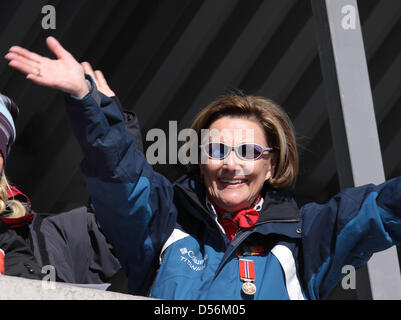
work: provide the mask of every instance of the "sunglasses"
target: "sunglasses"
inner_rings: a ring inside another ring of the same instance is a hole
[[[229,155],[233,149],[237,157],[243,160],[257,160],[262,156],[264,152],[273,150],[273,148],[265,148],[257,144],[251,143],[246,143],[236,146],[230,146],[223,143],[214,143],[212,142],[207,144],[200,146],[206,154],[210,159],[221,160],[229,156]]]

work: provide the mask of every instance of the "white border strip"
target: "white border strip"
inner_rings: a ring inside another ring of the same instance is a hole
[[[283,245],[277,245],[270,250],[279,261],[281,265],[284,272],[285,276],[286,285],[288,294],[291,300],[305,300],[302,291],[299,281],[296,274],[296,265],[292,253],[290,249]]]

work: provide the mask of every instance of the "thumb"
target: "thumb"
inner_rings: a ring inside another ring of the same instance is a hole
[[[53,37],[51,36],[46,39],[46,43],[49,49],[55,54],[58,59],[62,59],[68,57],[72,56],[71,55],[68,51],[63,48],[59,42]]]

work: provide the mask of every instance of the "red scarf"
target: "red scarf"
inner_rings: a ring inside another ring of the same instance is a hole
[[[261,198],[261,196],[259,195],[251,208],[239,210],[239,211],[231,215],[225,210],[216,205],[214,202],[209,199],[215,209],[218,216],[218,221],[224,229],[227,236],[230,241],[234,238],[239,228],[249,228],[255,225],[259,218],[259,212],[256,210],[254,208]]]

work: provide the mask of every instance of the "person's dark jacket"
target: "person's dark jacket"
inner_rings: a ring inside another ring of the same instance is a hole
[[[127,280],[113,249],[100,228],[89,200],[89,204],[70,211],[56,214],[32,213],[34,218],[21,224],[14,225],[14,230],[19,234],[21,242],[25,241],[32,250],[39,264],[43,266],[49,265],[54,267],[56,272],[56,281],[77,284],[91,285],[96,288],[127,293]],[[123,110],[117,98],[113,97],[120,108],[128,131],[131,135],[134,143],[138,150],[143,150],[142,139],[139,124],[135,113]],[[29,199],[20,198],[21,201],[29,202]],[[13,221],[8,220],[8,224],[12,225]]]
[[[41,280],[43,276],[41,272],[41,267],[37,262],[31,250],[24,239],[19,235],[4,222],[0,218],[0,273],[5,275],[21,277],[30,279]]]
[[[17,248],[20,254],[29,255],[20,266],[26,265],[30,277],[32,278],[30,269],[41,271],[36,265],[41,267],[52,266],[55,272],[55,281],[60,282],[83,285],[98,289],[106,289],[121,292],[127,292],[126,278],[112,248],[100,228],[91,206],[82,206],[69,211],[55,214],[36,213],[29,209],[28,200],[25,195],[17,194],[13,198],[20,201],[27,209],[29,213],[22,218],[1,218],[0,221],[9,235],[2,243],[7,243],[6,239],[12,239],[14,244],[2,247],[0,249]],[[15,270],[16,258],[8,260],[11,264],[6,270],[6,274],[23,276],[20,269]],[[1,269],[1,255],[0,257],[0,271]],[[41,276],[46,276],[45,271]],[[13,191],[19,190],[13,187]],[[2,234],[0,240],[4,238]]]

